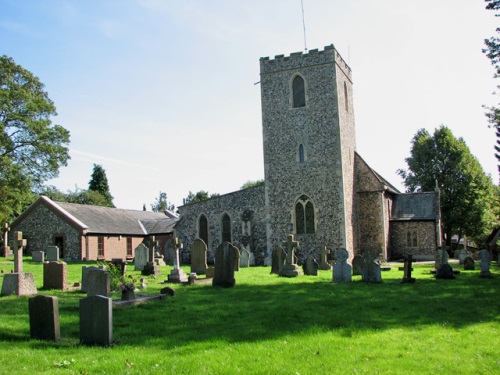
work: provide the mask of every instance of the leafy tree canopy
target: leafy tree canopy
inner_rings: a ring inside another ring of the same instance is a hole
[[[263,179],[259,179],[261,180],[252,181],[248,181],[241,186],[241,189],[244,189],[252,187],[261,186],[265,185],[265,180]]]
[[[494,226],[497,219],[495,212],[499,207],[498,195],[495,199],[495,189],[490,177],[485,174],[479,162],[472,154],[462,138],[455,138],[452,133],[447,127],[441,126],[431,135],[424,129],[420,129],[413,138],[410,157],[405,159],[408,166],[407,170],[401,169],[397,172],[403,179],[408,192],[433,191],[437,184],[441,193],[441,209],[444,233],[448,246],[451,242],[451,236],[456,234],[460,237],[465,235],[473,239],[477,239],[481,237]]]
[[[39,193],[39,195],[44,195],[54,201],[60,202],[75,203],[89,205],[94,205],[99,206],[110,207],[107,198],[98,192],[97,191],[80,189],[76,188],[74,192],[69,190],[65,193],[60,191],[53,186],[45,186]]]
[[[113,198],[110,193],[109,188],[108,180],[105,171],[101,165],[93,164],[93,171],[91,176],[91,180],[89,182],[89,191],[93,191],[98,193],[105,198],[105,203],[107,203],[102,206],[114,207],[112,202]]]
[[[32,202],[33,196],[31,190],[41,187],[43,182],[58,176],[60,166],[66,166],[69,158],[68,147],[70,135],[68,131],[61,126],[52,124],[51,117],[57,115],[55,106],[44,90],[44,86],[37,77],[30,72],[14,62],[12,58],[5,56],[0,56],[0,191],[2,198],[0,202],[0,218],[1,222],[10,220],[22,212],[26,205]]]
[[[153,212],[162,212],[166,210],[168,210],[174,212],[176,206],[167,201],[167,193],[160,191],[159,193],[159,197],[155,199],[155,203],[151,204],[151,208]]]
[[[203,201],[208,199],[213,198],[220,196],[220,194],[216,193],[210,194],[206,191],[200,191],[195,194],[190,191],[188,195],[185,199],[184,197],[183,203],[186,204],[194,203]]]

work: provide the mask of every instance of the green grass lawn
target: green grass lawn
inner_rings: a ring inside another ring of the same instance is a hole
[[[41,290],[43,282],[43,266],[25,259],[24,271],[33,272],[40,294],[58,296],[62,340],[54,343],[30,339],[28,297],[0,297],[0,373],[65,374],[291,374],[401,374],[406,373],[479,374],[500,374],[500,267],[493,262],[491,268],[494,279],[479,279],[479,271],[463,271],[453,280],[435,280],[430,273],[431,265],[414,265],[416,284],[399,284],[404,273],[396,268],[382,274],[384,283],[370,284],[360,282],[360,276],[355,276],[350,284],[334,284],[330,271],[320,271],[319,276],[304,276],[288,279],[269,274],[270,267],[245,268],[236,273],[236,287],[231,289],[213,288],[211,284],[187,286],[168,284],[176,289],[176,296],[142,305],[113,310],[113,346],[106,348],[80,346],[79,341],[79,300],[87,295],[74,291]],[[159,278],[147,278],[146,294],[158,294],[171,268],[161,266],[162,274]],[[69,263],[68,268],[68,283],[81,280],[81,266],[92,263]],[[0,268],[9,272],[13,268],[11,259],[0,258]],[[128,273],[138,276],[131,265]]]

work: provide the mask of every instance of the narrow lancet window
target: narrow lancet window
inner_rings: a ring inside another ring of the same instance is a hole
[[[347,85],[345,81],[344,84],[344,97],[345,105],[345,109],[348,113],[349,109],[348,94]]]
[[[231,242],[231,225],[230,218],[228,214],[224,214],[222,220],[222,242]]]
[[[205,215],[201,215],[199,219],[199,238],[202,239],[208,246],[208,223],[207,219]]]
[[[304,147],[301,143],[299,146],[299,161],[300,163],[304,163]]]
[[[292,86],[293,96],[293,107],[295,108],[300,107],[304,107],[305,105],[305,87],[303,78],[299,76],[296,76],[293,80]]]

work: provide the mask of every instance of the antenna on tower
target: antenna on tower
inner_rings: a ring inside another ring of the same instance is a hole
[[[304,39],[305,51],[306,53],[308,49],[307,49],[306,32],[305,20],[304,11],[303,0],[301,0],[302,12],[303,29]]]

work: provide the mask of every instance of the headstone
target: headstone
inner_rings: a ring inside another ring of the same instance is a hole
[[[43,268],[43,277],[44,275],[43,284],[43,289],[54,289],[65,290],[67,282],[67,264],[64,262],[44,262]]]
[[[284,266],[286,258],[286,254],[284,250],[280,247],[278,247],[278,249],[274,251],[273,250],[272,256],[271,273],[280,274]]]
[[[83,292],[87,292],[88,280],[88,274],[90,270],[97,270],[106,271],[105,266],[83,266],[82,269],[82,274],[81,291]]]
[[[240,252],[238,248],[236,247],[235,246],[236,250],[236,255],[234,268],[235,272],[239,271],[240,269]]]
[[[155,253],[154,262],[159,266],[166,266],[166,264],[161,253],[157,251]]]
[[[173,266],[174,265],[175,251],[175,245],[173,242],[174,238],[169,238],[171,239],[167,240],[164,246],[164,257],[166,264]]]
[[[13,255],[11,248],[7,245],[9,244],[8,239],[8,233],[10,232],[10,228],[7,223],[4,223],[3,230],[3,254],[1,254],[5,257],[9,257]]]
[[[39,263],[43,263],[45,258],[45,253],[42,251],[33,251],[32,254],[32,261],[35,262]]]
[[[339,248],[335,253],[335,257],[336,261],[333,267],[333,282],[351,282],[352,278],[351,271],[351,266],[347,262],[349,256],[349,252],[344,248]]]
[[[380,264],[376,262],[376,255],[372,253],[368,252],[364,257],[365,261],[362,274],[362,281],[367,282],[374,282],[372,283],[382,282]]]
[[[310,275],[317,276],[318,274],[318,270],[319,266],[315,259],[313,257],[309,256],[304,263],[303,268],[304,275]]]
[[[246,249],[243,247],[242,246],[240,253],[240,259],[239,263],[240,267],[244,268],[248,268],[250,265],[250,252]]]
[[[472,257],[469,256],[464,259],[463,264],[464,270],[475,270],[475,262]]]
[[[168,282],[180,283],[187,282],[188,282],[188,280],[187,276],[180,266],[179,257],[179,250],[183,246],[179,243],[178,238],[175,238],[174,242],[177,246],[176,247],[174,262],[174,267],[170,274],[168,276]]]
[[[108,297],[110,294],[110,274],[108,271],[98,270],[89,270],[87,278],[87,296],[94,296],[98,295]]]
[[[224,287],[235,287],[235,281],[234,274],[239,255],[238,249],[229,242],[225,242],[217,247],[215,255],[215,274],[213,279],[212,284],[215,287],[219,286]]]
[[[156,262],[155,264],[155,255],[156,249],[159,245],[159,241],[157,241],[155,236],[150,236],[145,238],[144,242],[148,249],[148,257],[149,261],[144,266],[141,272],[141,274],[145,276],[151,275],[158,276],[161,272]]]
[[[149,260],[149,251],[147,247],[142,243],[140,243],[136,248],[134,254],[134,266],[136,271],[142,271]]]
[[[255,257],[254,253],[250,251],[249,254],[250,254],[249,259],[249,265],[251,266],[255,266]]]
[[[46,261],[59,261],[59,250],[57,246],[48,246],[47,249],[47,254]]]
[[[444,264],[448,264],[448,261],[449,257],[447,252],[446,249],[442,248],[443,247],[438,247],[435,256],[435,269],[438,270]]]
[[[295,248],[299,246],[299,242],[294,241],[294,237],[291,233],[287,238],[287,241],[284,241],[282,245],[286,247],[286,256],[285,263],[279,275],[286,277],[296,277],[302,273],[295,262],[294,264],[295,253],[294,255]]]
[[[460,250],[458,254],[459,264],[463,264],[465,258],[469,256],[469,254],[467,250],[463,249],[461,250]]]
[[[455,278],[453,270],[450,264],[446,263],[447,264],[441,264],[441,265],[436,271],[435,278],[440,279],[453,279]]]
[[[330,252],[326,246],[325,246],[321,248],[320,252],[320,256],[319,269],[322,270],[331,270],[332,268],[331,264],[328,261],[328,256]]]
[[[352,262],[352,274],[355,275],[362,275],[362,273],[364,265],[364,259],[362,255],[358,254],[359,255],[354,256]]]
[[[30,332],[30,336],[34,339],[59,341],[60,337],[60,327],[58,303],[58,298],[54,296],[40,295],[29,299]]]
[[[112,299],[101,295],[94,295],[80,300],[80,340],[82,344],[89,345],[107,346],[111,345],[113,341],[112,336]],[[94,273],[99,271],[90,271]]]
[[[126,272],[126,270],[127,262],[125,261],[121,258],[112,258],[111,262],[112,268],[113,266],[122,277],[125,276]]]
[[[404,261],[404,269],[403,267],[404,274],[403,278],[400,283],[415,283],[416,279],[412,277],[411,272],[413,271],[412,264],[412,254],[407,254]]]
[[[207,264],[207,246],[203,240],[198,238],[193,243],[191,246],[191,273],[195,273],[198,275],[202,275],[206,274]]]
[[[490,254],[488,250],[484,249],[483,249],[478,252],[478,254],[480,261],[480,269],[481,269],[480,273],[480,277],[483,278],[492,278],[491,273],[489,269],[490,265]]]

